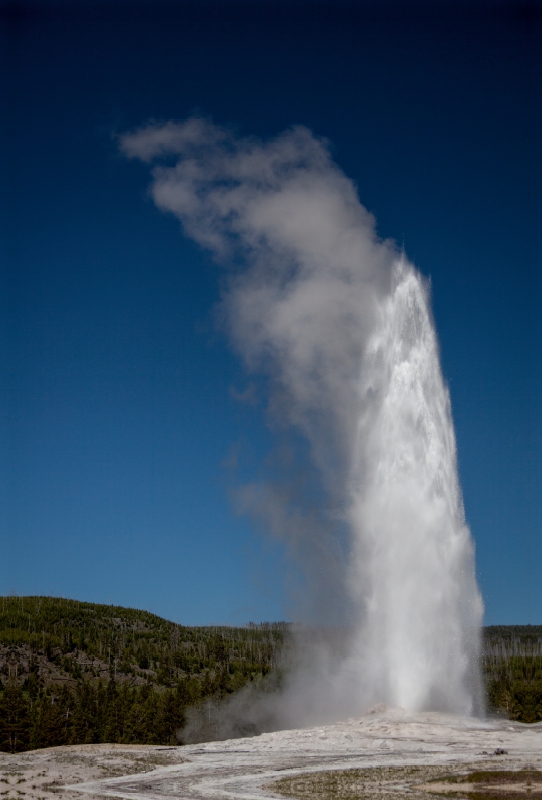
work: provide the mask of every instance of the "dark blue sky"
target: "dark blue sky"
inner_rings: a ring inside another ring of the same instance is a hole
[[[246,387],[248,379],[213,322],[212,310],[219,297],[221,271],[182,235],[178,222],[158,212],[146,195],[149,170],[120,156],[114,136],[150,120],[183,119],[196,110],[245,134],[268,137],[299,123],[330,140],[335,161],[358,186],[361,202],[376,215],[379,235],[396,239],[423,273],[430,276],[444,373],[451,390],[466,511],[477,547],[477,567],[489,624],[542,622],[542,362],[540,213],[541,209],[541,5],[525,3],[443,4],[261,3],[0,3],[2,83],[1,174],[1,394],[1,591],[60,595],[145,608],[186,623],[237,622],[288,617],[287,580],[281,550],[234,513],[228,495],[238,480],[257,474],[271,440],[262,408],[240,403],[232,396]]]

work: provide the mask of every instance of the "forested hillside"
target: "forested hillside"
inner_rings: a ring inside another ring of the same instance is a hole
[[[212,700],[217,704],[249,682],[275,681],[292,640],[291,627],[285,623],[250,624],[245,627],[184,627],[144,611],[47,597],[3,597],[0,605],[0,750],[15,751],[71,743],[104,742],[174,744],[181,742],[187,709]],[[542,720],[542,626],[486,627],[482,665],[486,683],[489,710],[527,723]]]
[[[490,712],[500,713],[511,719],[529,723],[542,721],[542,626],[492,626],[484,628],[484,642],[482,664],[487,690],[488,708]]]
[[[144,611],[47,597],[3,597],[1,603],[0,626],[0,750],[13,751],[70,743],[103,742],[178,744],[178,733],[184,724],[185,709],[210,697],[221,699],[239,689],[248,682],[261,680],[278,664],[288,632],[286,623],[250,624],[243,628],[223,627],[184,627]]]

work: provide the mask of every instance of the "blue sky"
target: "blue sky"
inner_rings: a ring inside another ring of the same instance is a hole
[[[188,624],[289,618],[289,574],[280,546],[235,513],[230,497],[236,485],[259,474],[272,442],[263,407],[235,399],[249,384],[243,368],[213,320],[223,275],[212,259],[182,235],[178,221],[159,212],[147,196],[149,169],[120,155],[115,135],[153,120],[183,119],[197,111],[248,136],[271,137],[297,123],[330,140],[334,160],[358,186],[361,202],[376,216],[379,235],[394,238],[430,281],[444,373],[451,392],[466,513],[476,544],[478,574],[489,624],[540,623],[542,616],[542,487],[540,210],[541,184],[540,133],[541,5],[525,3],[443,4],[248,3],[1,3],[2,98],[1,156],[2,364],[0,591],[65,596],[144,608]]]

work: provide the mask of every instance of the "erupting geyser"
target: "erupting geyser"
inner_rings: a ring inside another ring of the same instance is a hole
[[[474,576],[472,543],[465,523],[457,471],[455,441],[449,396],[441,374],[437,342],[425,287],[418,273],[401,261],[395,267],[391,292],[381,305],[377,325],[365,348],[359,384],[361,406],[351,492],[351,519],[354,549],[350,576],[351,588],[368,610],[354,643],[361,674],[366,675],[375,697],[386,698],[388,703],[412,710],[449,710],[470,713],[476,709],[478,638],[482,607]]]
[[[236,138],[232,133],[197,117],[181,123],[153,124],[121,137],[121,148],[127,156],[158,162],[153,168],[152,196],[158,207],[179,217],[186,234],[213,252],[216,259],[232,266],[221,313],[232,341],[250,370],[264,372],[269,378],[272,412],[309,441],[312,462],[320,477],[320,516],[288,515],[280,495],[264,487],[244,494],[257,513],[268,516],[269,525],[291,539],[306,562],[309,584],[317,594],[337,588],[356,618],[347,650],[315,661],[311,680],[291,678],[281,719],[291,723],[358,712],[377,701],[415,711],[431,709],[473,714],[479,704],[477,663],[482,606],[475,579],[472,541],[464,520],[449,395],[441,374],[438,349],[425,281],[393,243],[376,237],[374,219],[360,203],[354,185],[331,160],[326,144],[304,128],[294,128],[271,142]],[[332,528],[338,523],[350,531],[345,564],[337,557]]]

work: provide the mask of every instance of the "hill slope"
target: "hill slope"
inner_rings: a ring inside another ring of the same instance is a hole
[[[0,671],[20,680],[31,673],[38,674],[45,684],[65,684],[73,687],[80,682],[95,683],[113,676],[118,683],[138,686],[149,684],[172,687],[188,676],[202,677],[208,672],[227,672],[232,690],[243,684],[246,678],[266,675],[276,664],[289,626],[285,623],[249,624],[246,628],[221,627],[187,627],[176,624],[145,611],[48,597],[3,597],[0,617]]]
[[[288,631],[287,623],[249,624],[246,628],[181,626],[144,611],[49,597],[4,597],[1,602],[0,625],[0,749],[9,751],[71,743],[109,742],[163,744],[178,744],[178,730],[183,727],[186,709],[210,697],[220,699],[238,690],[249,681],[261,680],[277,666]]]

